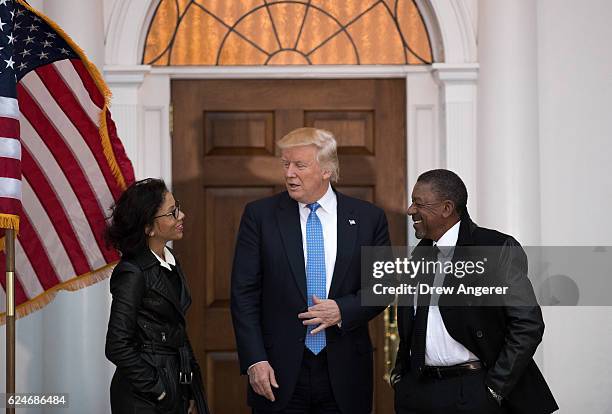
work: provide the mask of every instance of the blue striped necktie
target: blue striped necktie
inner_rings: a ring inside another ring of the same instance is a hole
[[[326,278],[325,255],[323,232],[321,223],[316,213],[320,205],[316,202],[306,206],[311,210],[307,220],[306,227],[307,261],[306,266],[307,285],[308,307],[313,306],[313,294],[322,299],[326,299]],[[309,333],[317,327],[314,325],[309,325],[305,342],[306,346],[313,354],[317,355],[326,345],[326,340],[325,329],[313,336]]]

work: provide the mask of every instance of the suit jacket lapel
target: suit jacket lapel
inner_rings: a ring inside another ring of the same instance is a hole
[[[287,193],[284,193],[279,204],[277,216],[279,229],[292,272],[299,290],[301,293],[305,302],[307,303],[307,288],[306,277],[300,220],[297,202],[289,197]]]
[[[451,261],[454,263],[461,261],[471,260],[466,251],[465,246],[469,246],[473,245],[473,239],[472,234],[475,224],[470,220],[469,216],[462,217],[460,224],[459,233],[455,249]],[[456,289],[461,284],[469,284],[470,279],[464,280],[451,275],[449,275],[444,278],[444,287],[452,286]],[[441,297],[440,302],[441,307],[444,307],[451,298],[445,297]]]
[[[337,201],[337,249],[335,265],[330,290],[328,296],[330,298],[334,298],[345,277],[354,253],[359,224],[359,220],[352,206],[350,206],[350,200],[340,193],[336,191]]]

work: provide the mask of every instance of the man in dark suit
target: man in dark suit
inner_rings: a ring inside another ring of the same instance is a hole
[[[384,307],[361,307],[360,259],[362,246],[389,245],[388,225],[384,212],[372,204],[346,196],[334,190],[329,183],[338,180],[338,162],[335,138],[327,131],[311,128],[300,128],[283,137],[277,144],[281,151],[281,164],[284,170],[287,191],[248,204],[243,214],[237,240],[232,274],[231,307],[241,371],[249,376],[248,402],[255,412],[366,414],[371,412],[373,384],[372,346],[368,331],[368,321],[382,311]]]
[[[440,413],[502,413],[545,414],[558,410],[557,404],[532,357],[542,339],[544,327],[541,311],[536,301],[532,286],[527,277],[527,257],[515,238],[496,231],[478,227],[470,218],[466,208],[467,190],[461,179],[451,171],[439,169],[426,172],[419,177],[414,187],[408,214],[412,217],[417,238],[422,239],[415,251],[433,251],[436,256],[433,261],[455,260],[465,246],[495,246],[487,264],[509,287],[513,300],[503,299],[495,306],[482,306],[482,301],[476,306],[468,301],[462,307],[439,296],[437,304],[431,301],[433,296],[419,295],[416,306],[403,306],[398,309],[398,325],[400,344],[392,381],[395,391],[395,405],[397,414]],[[434,284],[445,286],[457,279],[450,275],[435,275]]]

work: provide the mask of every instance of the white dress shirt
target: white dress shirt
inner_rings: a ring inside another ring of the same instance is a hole
[[[450,366],[478,360],[478,358],[465,347],[450,336],[445,326],[438,306],[430,306],[428,314],[426,337],[425,358],[425,365],[432,366]],[[433,245],[452,247],[454,249],[440,249],[438,260],[444,263],[451,260],[459,236],[460,221],[453,226]],[[436,279],[444,278],[443,274],[436,274]],[[450,275],[447,277],[455,277]]]
[[[322,226],[325,254],[326,282],[326,297],[328,297],[334,270],[337,251],[337,198],[330,184],[327,191],[322,198],[317,201],[320,205],[316,212]],[[306,223],[311,210],[304,204],[298,202],[304,259],[304,263],[307,263]],[[251,364],[247,371],[256,365],[265,361],[261,361]],[[340,322],[337,326],[342,326]]]
[[[171,271],[172,271],[172,269],[169,265],[176,266],[176,262],[174,257],[170,251],[167,247],[164,247],[164,252],[165,260],[159,256],[152,250],[151,251],[160,263],[161,266]]]
[[[322,226],[325,254],[326,284],[326,295],[328,297],[335,265],[337,250],[337,198],[330,184],[327,191],[317,202],[321,205],[316,212]],[[305,265],[307,262],[306,222],[311,211],[306,204],[298,203],[299,209],[302,238],[303,252]]]

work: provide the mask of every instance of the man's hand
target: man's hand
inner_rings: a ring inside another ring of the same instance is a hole
[[[272,391],[272,387],[279,388],[279,386],[276,381],[274,371],[270,364],[266,361],[264,361],[251,366],[248,370],[249,382],[254,391],[259,395],[263,396],[274,403],[275,397]]]
[[[190,400],[189,402],[189,406],[187,414],[198,414],[198,412],[195,404],[195,400]]]
[[[321,300],[315,295],[313,295],[313,301],[314,305],[308,308],[308,311],[297,315],[300,319],[304,319],[303,324],[306,325],[320,325],[311,331],[312,335],[316,334],[324,329],[338,324],[341,320],[340,310],[337,304],[334,300],[328,299]]]

